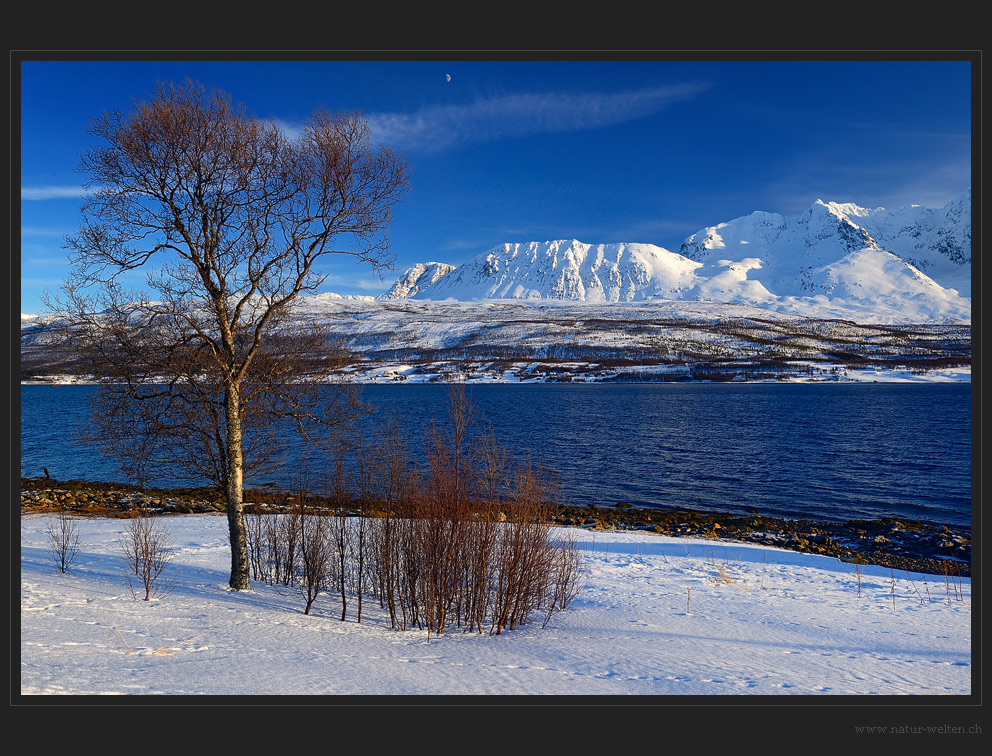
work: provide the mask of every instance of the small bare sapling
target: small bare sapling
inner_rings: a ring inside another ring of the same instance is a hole
[[[161,518],[154,518],[143,508],[135,508],[125,523],[125,529],[119,540],[122,559],[129,569],[125,579],[133,596],[137,598],[142,588],[144,592],[143,600],[148,601],[153,597],[161,597],[168,593],[173,585],[161,583],[162,574],[171,562],[174,555],[174,550],[165,525]]]
[[[60,572],[66,573],[75,561],[79,552],[79,539],[78,528],[75,521],[65,507],[61,507],[58,512],[49,522],[47,532],[52,556]]]

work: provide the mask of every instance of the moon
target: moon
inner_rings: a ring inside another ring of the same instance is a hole
[[[451,78],[450,74],[445,74],[445,78],[447,82],[451,82]]]

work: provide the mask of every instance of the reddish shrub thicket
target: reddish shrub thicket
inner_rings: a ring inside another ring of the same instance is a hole
[[[553,529],[551,516],[562,495],[558,474],[526,458],[516,460],[485,425],[461,384],[449,389],[447,423],[431,425],[424,436],[426,464],[422,470],[410,464],[405,442],[395,420],[382,424],[377,433],[323,464],[321,498],[307,497],[301,487],[291,511],[267,515],[258,507],[249,517],[249,545],[254,579],[296,585],[305,599],[307,614],[320,592],[339,596],[342,621],[348,617],[349,600],[355,603],[359,622],[364,597],[378,602],[396,629],[420,628],[437,635],[454,626],[468,632],[498,634],[539,618],[545,627],[554,613],[566,609],[579,588],[583,560],[575,542]]]

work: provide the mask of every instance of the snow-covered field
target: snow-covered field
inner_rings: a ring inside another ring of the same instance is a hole
[[[340,619],[340,604],[331,596],[320,597],[307,617],[302,597],[290,589],[258,584],[249,593],[227,591],[230,558],[224,516],[174,516],[165,521],[177,552],[162,580],[173,583],[171,593],[150,602],[134,599],[126,584],[118,543],[123,521],[97,518],[77,519],[82,551],[68,574],[57,571],[47,542],[47,515],[21,516],[20,701],[32,704],[37,696],[135,695],[206,696],[382,696],[399,703],[407,696],[472,697],[608,697],[675,696],[687,703],[713,700],[702,696],[807,696],[850,704],[849,696],[956,697],[972,695],[972,582],[842,563],[834,559],[750,545],[672,538],[643,533],[574,531],[585,555],[583,588],[568,610],[554,615],[546,629],[535,623],[498,636],[467,634],[454,629],[429,639],[425,631],[392,631],[386,616],[367,603],[362,622]],[[887,719],[922,723],[920,713]],[[879,720],[865,710],[865,724]]]

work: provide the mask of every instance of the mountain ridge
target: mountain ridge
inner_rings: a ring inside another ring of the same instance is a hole
[[[666,300],[748,304],[771,310],[812,316],[915,321],[971,322],[971,192],[970,188],[941,208],[931,209],[912,204],[891,210],[818,200],[797,217],[762,211],[704,228],[686,238],[678,252],[644,243],[588,244],[575,239],[500,244],[457,266],[434,262],[411,266],[379,300],[396,299],[477,301],[482,300],[564,301],[602,303]]]

